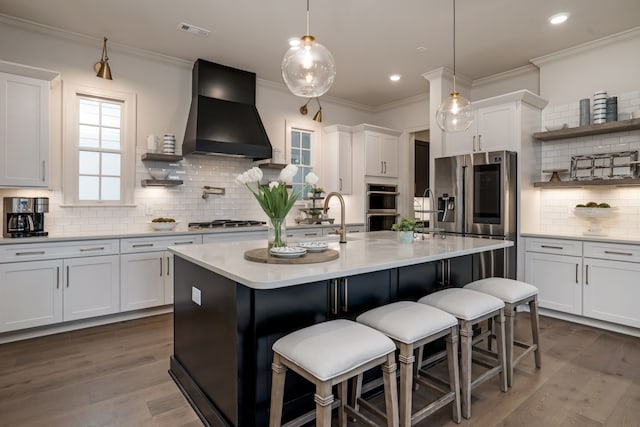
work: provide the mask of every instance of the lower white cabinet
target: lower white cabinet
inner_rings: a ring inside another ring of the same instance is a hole
[[[0,264],[0,332],[4,332],[33,327],[115,313],[119,311],[119,257],[115,255],[102,256]]]
[[[638,303],[640,299],[640,245],[533,238],[526,238],[525,280],[538,288],[539,307],[633,327],[640,328],[640,309]]]

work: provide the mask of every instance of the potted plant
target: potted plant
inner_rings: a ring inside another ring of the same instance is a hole
[[[399,231],[399,238],[402,243],[409,243],[413,241],[414,234],[416,221],[414,218],[401,218],[400,222],[392,225],[392,231]]]

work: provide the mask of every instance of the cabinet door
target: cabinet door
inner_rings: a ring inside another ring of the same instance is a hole
[[[539,291],[538,299],[540,307],[580,315],[582,314],[582,257],[555,255],[527,252],[525,256],[525,281],[537,287]]]
[[[57,260],[0,264],[0,332],[4,332],[62,322],[62,262]]]
[[[483,152],[507,149],[517,149],[517,142],[515,132],[515,120],[516,108],[515,103],[511,103],[481,108],[476,111],[477,129],[477,137],[475,151]]]
[[[64,260],[64,299],[63,303],[64,311],[63,320],[68,321],[115,313],[119,312],[119,298],[120,294],[119,277],[119,257],[115,255],[105,256],[77,258]]]
[[[322,237],[323,233],[323,227],[315,227],[313,228],[288,228],[286,233],[287,238],[292,238],[297,241]]]
[[[383,176],[383,165],[380,153],[382,139],[382,135],[380,134],[369,132],[365,132],[365,137],[364,141],[365,149],[365,174],[372,176]]]
[[[165,304],[165,274],[166,276],[165,256],[166,252],[153,252],[121,255],[121,290],[122,294],[120,307],[121,311],[126,311],[158,306]]]
[[[353,167],[352,162],[352,145],[351,134],[346,132],[339,132],[338,147],[338,186],[337,191],[343,194],[352,194],[352,171]]]
[[[164,304],[173,304],[174,298],[173,284],[174,276],[173,272],[174,266],[174,255],[168,251],[163,254],[164,264],[163,266],[164,270]]]
[[[386,270],[351,276],[335,281],[331,281],[331,314],[336,317],[354,319],[360,314],[367,310],[389,303],[396,294],[394,287],[397,287],[395,276],[392,279],[392,272],[397,275],[396,270]]]
[[[4,73],[0,73],[0,141],[0,186],[13,187],[46,187],[48,183],[48,138],[49,83],[46,81]]]
[[[383,135],[381,140],[380,151],[380,158],[383,168],[383,175],[387,177],[398,177],[398,138],[393,136]]]
[[[640,309],[638,303],[640,299],[640,264],[607,260],[584,258],[583,315],[590,317],[633,327],[640,328]]]
[[[475,120],[465,132],[452,132],[444,133],[443,156],[451,156],[463,154],[468,154],[476,151],[475,145],[476,133],[476,125]]]

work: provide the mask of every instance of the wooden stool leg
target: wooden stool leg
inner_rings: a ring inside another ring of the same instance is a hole
[[[352,392],[351,406],[357,411],[359,410],[359,405],[358,400],[361,396],[363,379],[363,374],[359,374],[353,381]]]
[[[385,404],[386,408],[387,426],[390,427],[398,427],[399,423],[398,406],[398,398],[396,378],[396,374],[395,351],[387,356],[387,361],[382,366],[383,379],[384,383]]]
[[[454,393],[455,397],[452,403],[452,419],[457,423],[461,422],[460,390],[460,382],[458,360],[458,351],[459,343],[458,330],[457,325],[451,328],[450,335],[445,339],[446,345],[448,365],[450,390]]]
[[[494,332],[492,317],[487,320],[487,327],[488,331],[487,340],[487,348],[490,352],[492,349],[492,340]]]
[[[512,381],[514,368],[513,363],[514,357],[513,353],[514,349],[514,321],[515,311],[511,304],[507,303],[505,305],[505,344],[506,348],[507,382],[508,387],[512,387]]]
[[[401,427],[411,427],[412,407],[413,373],[413,369],[415,358],[413,354],[413,345],[409,344],[399,343],[399,347],[400,351],[398,359],[400,363],[400,378],[399,401],[399,423]]]
[[[535,362],[537,368],[541,368],[541,353],[539,337],[539,323],[538,304],[537,295],[533,300],[529,302],[531,321],[532,335],[533,343],[536,347],[534,352]]]
[[[471,323],[464,321],[460,321],[460,334],[461,356],[461,360],[460,364],[462,397],[461,398],[461,411],[464,418],[469,419],[471,415],[471,383],[472,361],[472,350],[473,332]]]
[[[316,393],[314,396],[314,400],[316,403],[316,427],[331,427],[331,420],[332,404],[334,400],[332,392],[332,387],[330,382],[318,382],[316,385]]]
[[[337,388],[338,396],[340,403],[338,415],[339,419],[339,427],[347,427],[347,417],[344,409],[347,404],[346,400],[348,396],[348,381],[343,381],[342,383],[338,384]]]
[[[281,364],[279,355],[276,352],[273,357],[272,370],[272,387],[270,409],[269,427],[280,427],[282,414],[284,387],[287,368]]]
[[[505,341],[505,329],[504,324],[505,322],[504,309],[501,309],[497,315],[494,318],[496,333],[497,350],[498,354],[498,360],[499,364],[502,368],[500,374],[500,382],[501,390],[504,392],[508,391],[507,378],[506,372],[507,370],[506,362]]]

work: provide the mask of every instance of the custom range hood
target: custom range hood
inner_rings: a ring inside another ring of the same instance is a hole
[[[192,100],[182,148],[183,154],[227,155],[232,156],[249,157],[257,160],[272,158],[272,148],[262,122],[255,106],[256,74],[199,59],[194,64],[192,76]]]

